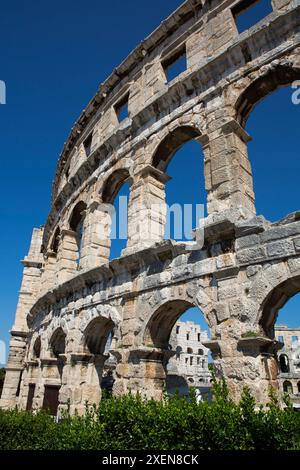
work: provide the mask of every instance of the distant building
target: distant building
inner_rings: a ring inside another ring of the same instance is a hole
[[[195,387],[198,393],[199,399],[210,397],[211,391],[211,375],[208,366],[208,357],[209,349],[202,344],[209,339],[207,331],[202,331],[200,326],[191,321],[183,322],[178,321],[173,328],[169,341],[175,354],[169,361],[167,379],[167,391],[174,393],[177,389],[181,395],[189,395],[189,387]]]
[[[275,326],[275,331],[276,339],[283,344],[283,348],[278,352],[279,370],[279,382],[281,391],[289,394],[295,407],[300,408],[300,328],[290,328],[286,325]]]

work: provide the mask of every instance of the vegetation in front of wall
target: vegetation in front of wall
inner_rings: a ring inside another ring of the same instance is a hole
[[[252,450],[260,449],[267,450],[300,450],[300,414],[294,411],[287,399],[285,411],[279,407],[277,396],[272,392],[269,405],[258,409],[248,389],[244,390],[240,403],[236,404],[230,399],[227,386],[224,380],[218,381],[214,378],[214,398],[212,402],[197,402],[196,395],[192,390],[189,400],[178,396],[172,397],[166,396],[161,402],[145,399],[140,396],[129,395],[121,397],[107,397],[97,406],[87,406],[86,413],[83,417],[67,415],[58,423],[44,411],[35,414],[23,411],[0,411],[0,450],[18,449],[47,450],[166,450]]]
[[[255,338],[259,337],[259,334],[256,332],[252,331],[248,331],[246,332],[241,335],[243,339],[244,338]]]

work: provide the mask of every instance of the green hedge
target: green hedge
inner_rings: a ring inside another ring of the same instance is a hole
[[[98,407],[87,408],[86,416],[65,417],[60,423],[56,423],[53,418],[43,411],[35,414],[16,410],[8,411],[0,411],[0,450],[12,449],[57,450],[78,449],[87,450],[242,450],[263,449],[267,450],[300,449],[300,416],[289,404],[285,410],[280,409],[273,397],[267,408],[258,410],[248,390],[245,390],[241,402],[235,405],[229,398],[226,383],[214,384],[214,399],[212,403],[203,402],[197,403],[193,393],[189,401],[179,397],[167,398],[161,402],[145,400],[139,396],[130,395],[118,398],[111,397],[104,399]]]

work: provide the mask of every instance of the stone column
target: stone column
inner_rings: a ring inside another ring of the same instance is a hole
[[[76,234],[73,230],[63,229],[61,232],[61,236],[59,245],[58,249],[57,260],[57,283],[61,284],[75,276],[78,270],[78,262],[77,262],[79,255]]]
[[[56,284],[56,277],[57,265],[56,267],[57,259],[57,254],[52,251],[48,251],[44,256],[44,260],[41,277],[41,282],[40,293],[46,292],[52,289]]]
[[[130,348],[124,351],[120,349],[109,351],[114,355],[118,362],[116,369],[116,379],[113,388],[113,394],[117,396],[129,393],[139,393],[149,399],[162,400],[163,394],[166,384],[166,366],[171,356],[175,355],[175,351],[167,351],[151,347],[141,347],[139,348]]]
[[[91,269],[108,262],[110,251],[110,232],[111,220],[109,214],[109,205],[94,200],[88,208],[86,212],[86,216],[84,220],[84,225],[82,245],[81,253],[80,266],[83,269]]]
[[[26,409],[27,404],[28,400],[29,386],[31,384],[35,384],[35,395],[37,390],[37,384],[39,383],[40,371],[40,362],[38,358],[34,360],[26,360],[25,368],[23,372],[22,379],[21,389],[19,401],[19,405],[21,409]],[[34,396],[33,398],[32,405],[32,409],[34,409]]]
[[[235,120],[231,120],[220,128],[214,129],[208,132],[209,142],[203,148],[205,155],[205,173],[206,187],[208,194],[207,206],[209,215],[216,213],[225,213],[234,210],[240,211],[245,218],[255,215],[254,197],[252,175],[251,168],[247,152],[247,144],[250,138],[244,129]]]
[[[88,353],[72,353],[65,356],[65,363],[63,371],[62,382],[59,398],[60,403],[59,408],[60,413],[68,408],[72,415],[76,412],[80,414],[84,414],[86,405],[99,404],[102,395],[101,390],[101,383],[103,372],[104,364],[108,357],[104,354],[95,355]]]
[[[15,407],[18,402],[25,356],[27,334],[28,330],[26,317],[32,306],[36,300],[38,295],[41,275],[42,259],[41,249],[43,229],[34,229],[28,255],[22,262],[24,266],[22,283],[19,295],[18,305],[16,311],[15,322],[11,332],[11,336],[9,354],[4,385],[0,402],[0,406],[4,408],[10,408]]]
[[[128,213],[128,238],[127,247],[122,254],[129,254],[148,247],[159,241],[163,240],[167,210],[165,200],[165,185],[169,178],[166,174],[151,166],[147,166],[140,171],[135,177],[131,189]]]
[[[262,337],[258,337],[241,338],[237,340],[227,338],[227,339],[211,341],[204,343],[205,346],[210,348],[213,357],[215,369],[217,373],[217,377],[225,377],[228,386],[231,398],[236,401],[240,400],[243,390],[243,388],[247,386],[258,404],[264,404],[268,403],[270,389],[272,388],[278,391],[278,385],[277,376],[278,370],[276,358],[276,352],[279,347],[277,341]]]

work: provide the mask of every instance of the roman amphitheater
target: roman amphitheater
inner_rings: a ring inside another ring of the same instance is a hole
[[[95,403],[101,399],[101,380],[106,359],[106,343],[110,336],[110,351],[116,361],[115,380],[112,393],[119,395],[137,391],[149,397],[160,399],[166,378],[166,365],[173,353],[169,346],[169,335],[178,318],[189,308],[195,306],[202,311],[210,331],[210,338],[206,345],[211,351],[218,374],[226,377],[232,398],[239,399],[243,386],[248,385],[258,402],[265,403],[270,386],[278,387],[277,341],[274,336],[274,324],[279,310],[300,288],[300,212],[292,213],[274,224],[256,213],[251,168],[247,153],[250,137],[245,130],[245,124],[255,105],[269,94],[300,79],[300,0],[272,0],[272,12],[261,21],[242,33],[237,30],[236,17],[255,2],[248,0],[188,0],[143,41],[105,81],[72,128],[59,159],[52,194],[51,210],[44,227],[34,229],[30,249],[23,262],[24,271],[15,320],[11,333],[10,350],[1,406],[38,409],[49,403],[61,410],[67,407],[82,412],[86,402]],[[192,138],[203,148],[208,213],[203,226],[195,230],[195,242],[181,243],[162,238],[165,219],[165,186],[168,180],[167,167],[176,151]],[[110,261],[109,220],[107,207],[112,203],[124,182],[130,182],[127,245],[120,258]],[[167,71],[180,57],[186,57],[187,67],[176,77],[168,81]],[[129,115],[122,120],[121,111],[127,106]],[[144,231],[151,224],[151,237]]]

